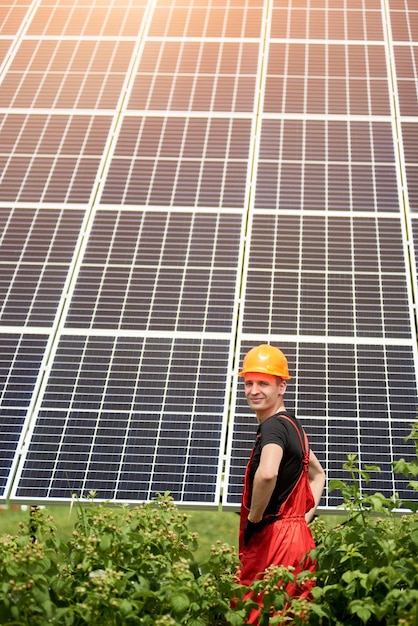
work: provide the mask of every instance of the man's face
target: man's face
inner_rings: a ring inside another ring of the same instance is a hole
[[[246,373],[244,377],[245,393],[246,398],[249,405],[256,413],[258,418],[264,418],[269,417],[279,410],[282,405],[283,401],[282,397],[286,388],[286,384],[285,380],[272,375],[260,373]]]

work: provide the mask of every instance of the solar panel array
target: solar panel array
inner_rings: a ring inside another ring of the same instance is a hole
[[[271,342],[286,351],[292,375],[285,400],[305,425],[312,446],[330,478],[347,478],[342,468],[348,452],[382,468],[363,489],[412,498],[405,479],[392,473],[392,460],[412,457],[413,445],[405,440],[416,417],[418,360],[416,335],[418,164],[418,11],[409,0],[142,0],[5,0],[0,9],[0,281],[1,287],[0,498],[21,502],[64,502],[95,490],[97,500],[141,502],[168,490],[179,505],[239,507],[243,473],[256,430],[255,418],[246,406],[237,374],[242,355],[255,344]],[[331,509],[340,503],[339,493],[324,493],[322,507]]]

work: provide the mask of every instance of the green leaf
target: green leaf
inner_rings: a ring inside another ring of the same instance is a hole
[[[188,596],[183,593],[172,596],[171,601],[172,606],[175,613],[179,614],[183,613],[189,608],[190,602]]]
[[[103,534],[100,541],[100,550],[105,552],[108,551],[112,544],[112,537],[108,534]]]
[[[328,483],[328,491],[330,492],[337,489],[342,490],[346,487],[346,483],[343,481],[336,479],[331,479]]]
[[[366,464],[365,463],[364,468],[366,471],[370,471],[381,472],[381,468],[379,466],[375,465],[370,465]]]
[[[372,506],[373,510],[377,512],[381,512],[385,509],[384,505],[388,503],[387,499],[380,493],[376,493],[369,496],[369,501]]]
[[[310,610],[311,612],[316,614],[319,618],[326,617],[330,617],[328,612],[325,611],[319,604],[313,603],[310,606]]]
[[[344,572],[342,576],[342,580],[348,584],[349,584],[356,580],[363,581],[367,578],[367,574],[364,573],[358,570],[349,570],[345,572]]]
[[[379,580],[385,573],[385,572],[384,568],[380,567],[373,567],[368,574],[368,578],[369,586],[371,585],[375,585]]]
[[[245,612],[243,611],[236,611],[234,612],[230,612],[228,615],[228,623],[232,626],[242,626],[245,614]]]
[[[123,615],[127,615],[132,612],[132,606],[130,602],[125,598],[121,600],[119,604],[119,608],[121,612]]]
[[[363,555],[362,554],[358,549],[353,546],[347,546],[347,550],[346,553],[341,556],[340,563],[344,563],[354,558],[358,558],[358,559],[362,560]]]
[[[371,612],[368,608],[364,607],[358,607],[355,612],[359,618],[364,622],[362,623],[367,623],[369,620],[371,616]]]
[[[351,602],[349,606],[351,613],[357,615],[362,622],[366,624],[370,619],[372,615],[372,611],[369,607],[371,602],[371,598],[364,598],[361,600],[355,600]]]

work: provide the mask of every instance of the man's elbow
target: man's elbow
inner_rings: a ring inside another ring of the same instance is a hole
[[[258,472],[258,476],[259,480],[267,484],[269,483],[276,482],[278,474],[278,471],[273,469],[267,468],[262,468],[264,469],[259,468]]]
[[[322,466],[318,463],[314,465],[309,467],[309,478],[313,480],[323,481],[325,483],[326,479],[326,475],[324,470]]]
[[[315,479],[316,477],[316,481],[324,486],[326,482],[326,476],[325,471],[321,468],[317,473]]]

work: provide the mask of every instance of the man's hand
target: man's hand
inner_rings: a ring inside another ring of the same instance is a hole
[[[244,529],[244,546],[248,546],[250,539],[254,533],[257,533],[264,529],[265,523],[263,519],[258,522],[252,522],[247,519]]]

